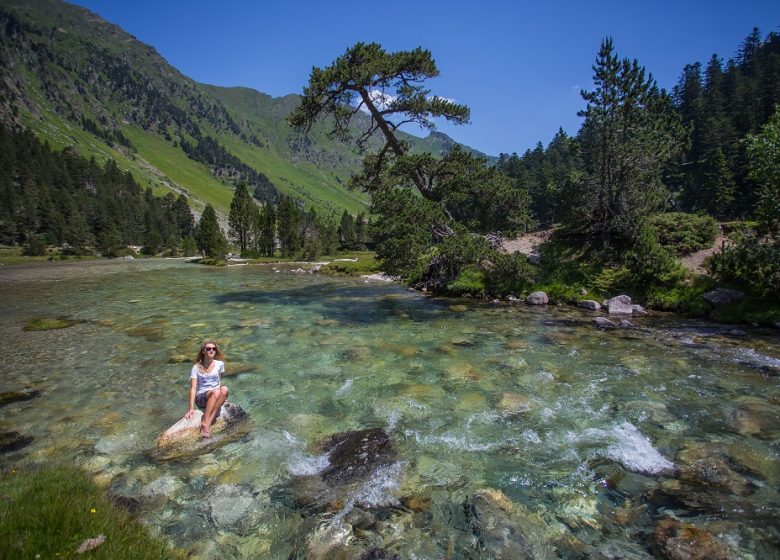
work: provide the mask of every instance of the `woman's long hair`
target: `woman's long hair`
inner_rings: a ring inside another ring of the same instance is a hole
[[[202,344],[196,358],[195,363],[196,364],[203,368],[205,355],[206,354],[205,347],[208,345],[213,345],[216,349],[214,355],[214,359],[224,361],[224,357],[217,343],[212,340],[205,340]]]

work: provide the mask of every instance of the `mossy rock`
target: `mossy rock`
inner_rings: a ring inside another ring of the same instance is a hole
[[[67,328],[73,325],[84,322],[82,321],[63,318],[36,318],[28,322],[23,329],[25,331],[43,331]]]

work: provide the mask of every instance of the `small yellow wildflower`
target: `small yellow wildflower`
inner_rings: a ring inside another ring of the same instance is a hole
[[[95,508],[91,508],[90,511],[90,513],[94,514],[95,512],[96,514],[96,510]]]

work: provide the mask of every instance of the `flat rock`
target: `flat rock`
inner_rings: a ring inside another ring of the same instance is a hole
[[[590,310],[597,311],[601,309],[601,304],[594,300],[584,300],[579,303],[579,307]]]
[[[607,307],[609,315],[632,315],[633,311],[630,296],[622,294],[624,295],[619,295],[607,300]]]
[[[229,528],[240,524],[247,514],[253,507],[255,503],[255,499],[249,490],[237,485],[219,485],[207,497],[205,503],[205,508],[213,522],[220,527]]]
[[[530,305],[545,305],[549,303],[549,299],[547,294],[543,291],[535,291],[528,295],[526,299],[526,303]]]
[[[227,402],[222,406],[218,417],[211,427],[211,438],[204,438],[200,437],[200,424],[203,413],[196,409],[191,419],[182,418],[174,424],[158,437],[155,443],[154,455],[159,458],[166,459],[181,457],[203,452],[205,448],[210,448],[230,442],[246,434],[249,429],[248,417],[245,411],[237,405]]]

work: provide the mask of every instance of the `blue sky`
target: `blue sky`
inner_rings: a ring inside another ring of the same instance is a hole
[[[312,66],[326,66],[355,42],[378,42],[391,51],[423,47],[431,51],[442,75],[429,83],[432,92],[468,105],[472,112],[471,125],[438,127],[458,141],[490,154],[523,152],[540,141],[546,145],[560,127],[574,135],[581,124],[576,112],[584,108],[579,89],[591,87],[593,63],[602,38],[612,35],[618,55],[635,58],[651,72],[661,87],[672,89],[686,63],[706,62],[714,52],[726,60],[733,57],[743,39],[757,26],[764,37],[771,31],[780,32],[780,1],[616,1],[566,2],[553,0],[529,2],[515,1],[450,2],[397,0],[392,2],[203,0],[79,0],[74,2],[90,9],[157,49],[178,70],[200,82],[224,86],[247,86],[275,96],[302,92]]]

